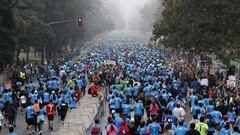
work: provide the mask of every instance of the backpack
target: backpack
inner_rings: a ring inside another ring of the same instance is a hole
[[[91,134],[93,134],[94,135],[99,133],[99,127],[96,125],[95,124],[92,128]]]

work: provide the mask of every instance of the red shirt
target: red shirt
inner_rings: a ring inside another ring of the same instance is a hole
[[[79,101],[81,96],[81,91],[80,90],[76,90],[74,93],[75,98],[76,96],[77,101]]]
[[[47,115],[54,115],[56,108],[54,104],[50,103],[46,106],[46,109]]]
[[[97,94],[98,92],[97,86],[93,85],[95,86],[92,86],[89,88],[91,92],[92,93]]]

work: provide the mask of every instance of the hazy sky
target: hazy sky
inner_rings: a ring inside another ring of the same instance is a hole
[[[115,2],[116,4],[119,8],[121,15],[124,20],[127,26],[130,21],[135,20],[135,21],[139,19],[140,15],[139,12],[142,7],[148,2],[152,0],[106,0],[110,2]]]

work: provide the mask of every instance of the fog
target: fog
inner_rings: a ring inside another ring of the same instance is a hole
[[[145,5],[154,0],[106,0],[106,9],[108,10],[111,17],[117,29],[132,30],[139,30],[141,22],[142,21],[149,21],[143,19],[141,14],[140,12],[144,7]]]

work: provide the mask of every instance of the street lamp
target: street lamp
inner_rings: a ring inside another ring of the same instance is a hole
[[[61,24],[69,22],[73,22],[76,20],[74,19],[66,19],[64,20],[60,20],[47,23],[47,25],[52,26],[52,25]],[[47,53],[46,51],[47,51],[46,43],[44,43],[43,48],[43,64],[47,64],[47,57],[46,59],[47,55],[46,57]],[[83,26],[83,21],[82,17],[78,17],[77,19],[78,23],[78,26],[81,27]]]

